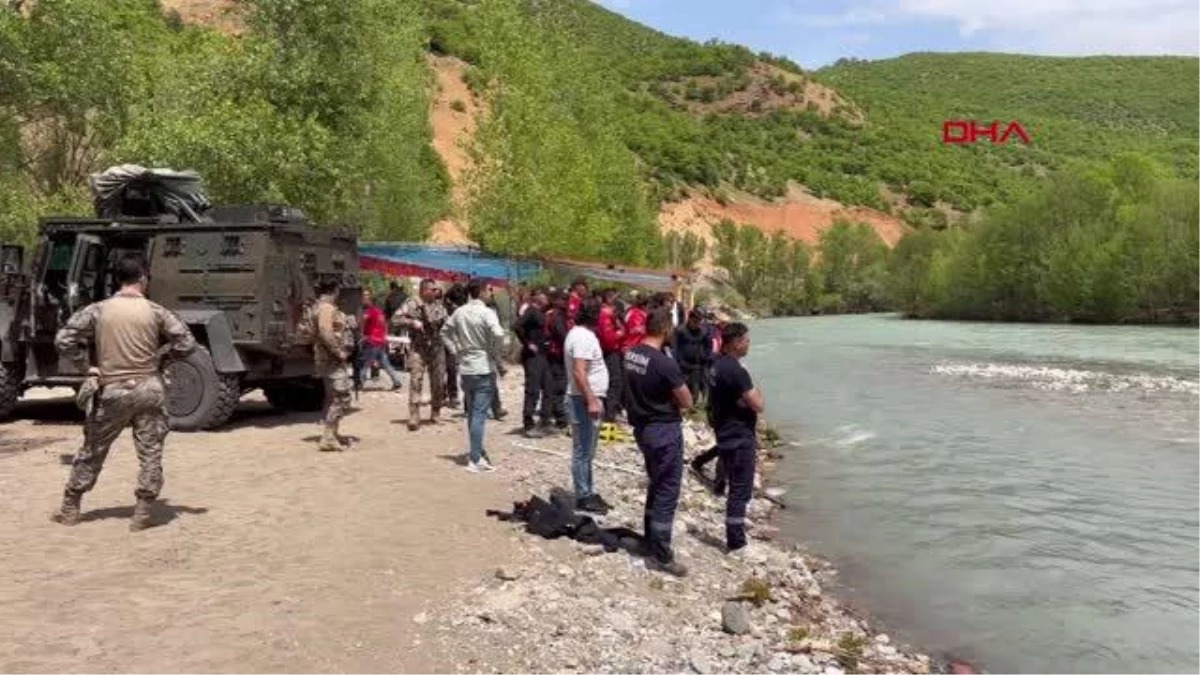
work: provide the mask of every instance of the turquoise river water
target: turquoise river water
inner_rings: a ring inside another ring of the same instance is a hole
[[[1200,444],[1199,332],[1195,328],[1094,327],[907,321],[887,314],[760,321],[752,326],[752,351],[746,363],[768,399],[768,416],[793,443],[774,479],[788,488],[783,534],[806,543],[838,565],[843,592],[903,639],[936,653],[946,653],[996,672],[1196,672],[1200,651],[1198,644]]]

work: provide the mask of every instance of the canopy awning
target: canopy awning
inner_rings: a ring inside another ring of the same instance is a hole
[[[441,281],[455,281],[470,277],[480,277],[497,284],[524,281],[536,276],[542,267],[537,263],[512,260],[484,253],[476,249],[463,246],[437,246],[417,243],[373,242],[359,242],[360,269],[375,271],[394,276],[426,277]]]

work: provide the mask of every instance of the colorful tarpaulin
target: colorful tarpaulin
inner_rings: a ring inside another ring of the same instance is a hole
[[[437,246],[415,243],[359,242],[360,270],[375,271],[392,276],[430,278],[440,281],[455,281],[474,276],[485,279],[494,284],[503,284],[527,280],[537,275],[541,268],[538,263],[517,261],[483,253],[477,249],[461,246]]]
[[[429,278],[452,283],[475,275],[497,285],[526,281],[536,276],[546,267],[566,277],[582,276],[596,281],[618,283],[655,290],[673,291],[675,284],[670,271],[654,270],[599,263],[591,263],[561,259],[549,259],[542,261],[511,259],[484,253],[474,247],[437,245],[405,242],[359,242],[360,270],[374,271],[391,276]]]

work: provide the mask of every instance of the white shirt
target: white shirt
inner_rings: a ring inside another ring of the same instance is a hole
[[[500,358],[505,332],[500,324],[496,313],[479,299],[472,299],[466,304],[458,308],[444,324],[441,333],[443,341],[458,358],[459,373],[465,375],[485,375],[495,371]]]
[[[603,354],[598,339],[593,331],[581,326],[575,326],[568,333],[564,342],[564,358],[568,379],[568,394],[574,396],[583,394],[577,388],[573,371],[573,359],[582,359],[587,361],[587,380],[593,394],[598,397],[605,397],[609,382],[607,369],[603,359]]]

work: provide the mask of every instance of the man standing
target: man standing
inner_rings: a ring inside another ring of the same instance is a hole
[[[464,393],[468,406],[468,423],[469,451],[467,469],[473,472],[494,470],[483,446],[485,425],[496,389],[496,374],[499,367],[505,332],[495,312],[485,304],[491,294],[491,288],[481,279],[472,279],[467,286],[468,302],[454,312],[442,329],[442,337],[446,346],[455,356],[459,364]]]
[[[563,430],[568,426],[566,404],[568,381],[567,369],[563,355],[566,336],[568,331],[566,317],[568,305],[567,294],[562,291],[554,291],[551,295],[551,306],[546,312],[546,322],[545,326],[547,359],[551,391],[551,408],[556,429]]]
[[[736,555],[747,549],[745,517],[752,494],[756,461],[756,440],[755,429],[758,415],[765,409],[762,393],[754,386],[750,376],[739,360],[749,352],[750,340],[745,324],[734,322],[725,327],[722,337],[723,352],[712,368],[711,421],[716,437],[719,455],[728,481],[728,494],[726,510],[726,539],[728,551]]]
[[[573,449],[571,468],[577,510],[604,514],[611,508],[602,497],[593,491],[592,462],[598,439],[598,425],[603,409],[609,377],[601,347],[595,332],[600,312],[600,302],[593,297],[581,302],[575,325],[567,335],[564,344],[564,363],[568,373],[569,416],[571,420]]]
[[[444,368],[446,380],[445,387],[445,397],[448,407],[453,409],[459,407],[459,375],[458,364],[452,353],[447,348],[444,352]],[[440,290],[438,299],[444,303],[446,316],[450,316],[460,307],[466,304],[468,300],[465,284],[455,282],[442,297]]]
[[[393,324],[408,329],[411,343],[406,366],[409,374],[409,408],[408,429],[415,432],[419,427],[421,399],[427,374],[430,395],[431,421],[438,422],[441,409],[445,404],[444,395],[446,381],[445,364],[446,349],[439,335],[447,317],[444,304],[438,299],[438,290],[433,279],[423,279],[420,283],[417,297],[408,299],[392,318]]]
[[[587,280],[581,276],[575,279],[570,288],[567,306],[567,328],[570,329],[575,325],[576,317],[583,301],[588,295],[589,290]]]
[[[401,389],[401,379],[391,364],[388,354],[387,331],[387,323],[383,311],[374,303],[370,289],[363,289],[363,304],[362,347],[359,358],[360,362],[358,372],[361,379],[356,383],[361,390],[365,376],[372,363],[378,363],[392,381],[392,391]]]
[[[602,299],[596,333],[601,348],[608,375],[608,388],[604,400],[603,421],[609,423],[615,422],[622,405],[623,392],[622,387],[623,381],[622,344],[624,337],[624,328],[617,313],[614,303],[617,291],[607,288],[601,295]]]
[[[624,318],[625,333],[622,348],[626,351],[640,344],[646,332],[647,312],[647,299],[642,293],[633,297],[629,308]]]
[[[675,576],[686,576],[688,569],[674,559],[671,542],[674,517],[680,494],[683,466],[682,412],[692,407],[692,398],[677,363],[663,353],[662,348],[671,328],[670,308],[657,308],[649,315],[646,335],[641,344],[626,352],[624,364],[628,383],[628,415],[638,446],[642,453],[649,482],[645,504],[644,527],[648,565]]]
[[[403,305],[407,299],[407,295],[398,281],[394,280],[389,283],[389,292],[385,300],[383,310],[385,317],[392,317]]]
[[[492,418],[498,421],[502,421],[508,414],[502,402],[498,384],[493,394],[491,409]],[[494,297],[494,293],[489,287],[485,304],[496,316],[498,323],[500,320],[499,306]],[[499,358],[496,363],[497,378],[503,378],[507,373],[504,364],[503,358]],[[503,354],[503,348],[499,352]]]
[[[347,342],[350,319],[336,305],[339,286],[338,281],[326,279],[317,285],[318,298],[315,310],[316,329],[313,342],[315,375],[323,380],[325,395],[323,415],[323,428],[318,447],[319,451],[342,451],[347,445],[338,434],[338,427],[350,404],[352,385],[350,375],[347,371],[352,344]]]
[[[699,401],[703,398],[707,387],[705,373],[712,363],[712,340],[709,331],[704,328],[702,314],[694,308],[688,315],[687,322],[675,329],[672,347],[672,354],[679,364],[694,401]]]
[[[551,423],[553,406],[551,381],[546,353],[545,311],[548,300],[543,289],[536,289],[531,295],[527,305],[515,324],[514,330],[522,346],[521,355],[525,378],[524,389],[524,404],[522,413],[523,431],[526,437],[535,438],[542,436],[535,424],[535,414],[539,414],[541,426],[545,430]]]
[[[162,460],[163,444],[169,430],[165,406],[165,388],[161,373],[161,360],[164,355],[185,356],[197,347],[190,330],[173,314],[145,298],[148,281],[142,257],[128,254],[117,262],[114,274],[119,290],[110,299],[89,305],[73,315],[56,336],[56,346],[60,353],[89,375],[83,390],[89,408],[84,430],[84,442],[73,461],[60,509],[51,519],[67,526],[79,523],[82,496],[93,488],[113,442],[125,427],[133,426],[133,439],[140,467],[136,491],[137,501],[129,528],[134,532],[151,526],[152,507],[163,486]],[[89,363],[89,346],[94,347],[96,365]]]

